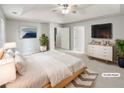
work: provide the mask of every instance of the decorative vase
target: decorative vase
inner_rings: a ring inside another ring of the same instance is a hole
[[[118,60],[118,65],[123,68],[124,68],[124,58],[119,57]]]
[[[43,52],[47,50],[47,46],[40,46],[40,51]]]

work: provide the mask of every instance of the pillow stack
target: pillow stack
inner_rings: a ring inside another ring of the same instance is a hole
[[[1,48],[0,51],[0,63],[9,62],[14,62],[14,57],[13,59],[14,53],[14,52],[9,49],[9,50],[5,52],[3,48]]]
[[[4,52],[1,48],[0,51],[0,56],[1,62],[3,62],[7,59],[13,59],[15,63],[16,70],[19,75],[23,75],[25,71],[26,67],[26,63],[25,60],[21,54],[17,51],[15,53],[10,49],[9,49]]]
[[[18,73],[18,74],[23,75],[26,69],[26,64],[25,60],[21,54],[17,51],[15,53],[15,61],[16,69]]]
[[[10,49],[9,49],[4,53],[3,58],[3,59],[12,58],[14,58],[14,52]]]

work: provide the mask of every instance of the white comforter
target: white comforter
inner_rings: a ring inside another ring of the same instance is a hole
[[[62,80],[68,77],[73,75],[73,74],[68,68],[66,65],[60,62],[59,62],[55,59],[50,56],[46,55],[45,55],[42,53],[38,53],[30,56],[31,61],[36,62],[36,64],[39,63],[37,64],[43,68],[43,69],[47,74],[50,81],[52,87],[53,87],[57,84],[61,82],[61,80]]]
[[[84,64],[83,64],[82,60],[78,58],[64,53],[53,50],[52,51],[44,52],[45,55],[50,56],[57,60],[59,62],[63,63],[68,66],[69,69],[74,73],[81,69],[82,68],[87,66]]]
[[[38,53],[27,56],[25,56],[27,66],[26,71],[23,76],[19,76],[16,80],[12,82],[7,84],[6,87],[42,87],[43,85],[48,83],[49,82],[50,82],[52,87],[53,87],[57,84],[61,82],[61,80],[62,80],[72,75],[73,75],[73,73],[82,68],[85,67],[82,63],[81,60],[72,56],[70,56],[66,54],[57,52],[58,51],[47,51],[49,52],[42,53]]]
[[[17,76],[16,80],[14,80],[14,81],[7,84],[6,85],[7,88],[39,88],[48,83],[49,81],[48,77],[46,73],[43,69],[41,65],[38,64],[40,63],[37,63],[31,59],[29,58],[31,57],[26,57],[26,62],[25,60],[26,64],[26,70],[23,75],[24,76],[20,76],[18,73]]]

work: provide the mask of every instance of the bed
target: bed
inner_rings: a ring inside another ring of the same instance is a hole
[[[24,56],[26,64],[26,70],[24,74],[24,75],[21,76],[17,74],[17,76],[16,80],[13,81],[6,84],[7,89],[8,88],[12,87],[17,88],[41,88],[39,87],[46,88],[52,88],[50,87],[60,88],[64,87],[77,77],[79,75],[84,72],[85,68],[86,70],[86,65],[84,65],[82,61],[79,59],[70,55],[68,55],[64,53],[59,52],[54,50],[55,51],[48,51],[48,52],[32,54],[27,56]]]

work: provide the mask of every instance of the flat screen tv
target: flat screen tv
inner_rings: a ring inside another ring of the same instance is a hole
[[[92,25],[91,29],[92,33],[92,38],[100,38],[111,39],[112,37],[112,23],[105,23],[107,24],[102,24]]]

